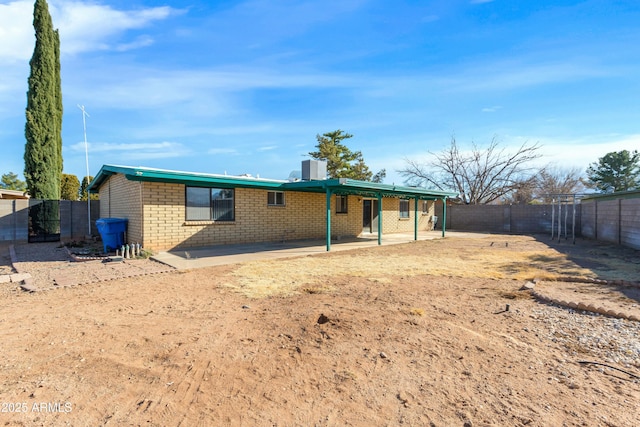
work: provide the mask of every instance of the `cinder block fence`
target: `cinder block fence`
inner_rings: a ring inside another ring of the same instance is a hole
[[[14,200],[0,200],[0,242],[20,243],[24,243],[28,241],[29,233],[29,205],[30,201],[26,199],[18,199]],[[62,200],[60,203],[60,238],[64,241],[84,239],[88,232],[88,222],[87,201],[70,201]],[[97,230],[95,227],[95,221],[100,213],[99,208],[99,201],[91,201],[90,205],[91,213],[91,230],[93,235],[97,235]]]
[[[469,205],[447,204],[446,215],[446,228],[452,230],[494,233],[529,234],[538,234],[551,233],[553,223],[555,233],[557,231],[559,215],[563,234],[566,228],[571,236],[574,229],[576,236],[580,236],[581,230],[581,205],[576,203],[574,212],[574,204],[561,204],[561,210],[555,205]],[[439,218],[438,222],[441,229],[443,214],[443,207],[441,203],[436,203],[436,214]]]
[[[605,195],[592,196],[582,201],[582,233],[584,237],[613,243],[640,250],[640,191],[629,191]]]

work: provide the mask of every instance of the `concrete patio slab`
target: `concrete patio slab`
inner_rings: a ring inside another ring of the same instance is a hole
[[[161,252],[151,257],[153,260],[163,263],[180,270],[200,268],[221,265],[233,264],[256,260],[284,258],[323,254],[327,253],[325,240],[304,240],[302,241],[289,241],[282,243],[258,243],[231,245],[221,245]],[[359,236],[358,238],[331,241],[331,252],[357,249],[378,246],[377,234]],[[382,240],[382,245],[399,244],[414,241],[414,233],[398,233],[383,235]],[[451,232],[447,230],[445,238],[467,237],[484,238],[491,234],[481,233]],[[436,230],[419,232],[417,240],[430,240],[442,238],[442,231]]]

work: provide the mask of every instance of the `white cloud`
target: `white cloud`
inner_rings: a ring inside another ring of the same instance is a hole
[[[207,151],[207,154],[213,155],[228,154],[238,154],[238,152],[236,149],[226,148],[212,148]]]
[[[640,135],[617,136],[613,135],[609,136],[597,136],[570,144],[555,143],[553,144],[545,144],[544,150],[547,154],[546,158],[549,162],[556,163],[560,165],[574,166],[586,168],[591,163],[596,162],[607,153],[625,150],[633,150],[640,146]]]
[[[180,143],[163,141],[155,143],[88,143],[88,150],[90,158],[98,154],[102,157],[107,157],[111,158],[116,157],[120,158],[126,156],[127,160],[142,159],[150,159],[169,158],[185,156],[191,154],[190,150]],[[66,147],[73,152],[85,152],[85,146],[83,141]]]
[[[96,4],[86,4],[78,2],[65,2],[59,3],[58,7],[52,7],[51,12],[54,24],[60,30],[61,44],[61,53],[66,54],[73,54],[85,51],[114,49],[121,50],[126,47],[135,48],[148,45],[152,42],[150,36],[142,36],[143,44],[139,40],[129,43],[120,43],[109,41],[129,30],[143,28],[156,21],[165,19],[179,11],[166,6],[124,11],[116,10],[109,6]]]
[[[540,63],[534,58],[520,58],[519,60],[493,61],[476,64],[468,64],[464,69],[472,71],[465,71],[449,78],[442,78],[442,85],[456,92],[505,91],[526,88],[553,83],[572,82],[592,78],[609,76],[615,72],[608,68],[580,58],[568,58],[562,61]]]
[[[316,28],[343,15],[349,15],[367,3],[369,0],[333,0],[320,2],[312,0],[282,1],[249,0],[237,2],[231,7],[216,14],[209,24],[226,44],[238,45],[255,49],[266,46],[278,41],[297,37],[313,28]]]
[[[123,43],[115,45],[114,50],[121,52],[131,50],[148,46],[152,45],[154,41],[151,37],[147,35],[143,35],[138,37],[134,40],[128,43]]]
[[[143,28],[155,21],[163,20],[174,14],[183,12],[166,6],[134,10],[116,10],[110,6],[76,1],[49,1],[49,10],[55,27],[59,30],[61,41],[61,55],[97,50],[127,50],[146,46],[153,42],[149,35],[140,36],[133,41],[118,42],[119,37],[130,30]],[[32,54],[35,39],[33,25],[33,0],[17,0],[6,4],[0,4],[0,64],[28,60]]]
[[[134,68],[112,66],[107,74],[101,74],[101,69],[91,73],[91,82],[89,86],[72,88],[65,93],[72,97],[100,100],[100,105],[105,108],[131,109],[171,107],[175,109],[178,104],[191,104],[195,113],[210,116],[222,112],[228,113],[234,109],[233,101],[229,94],[261,88],[290,88],[307,87],[311,88],[344,87],[361,84],[356,76],[352,77],[311,73],[291,73],[260,69],[214,70],[197,71],[191,70],[183,70],[167,71],[142,67]],[[201,106],[201,112],[196,110]]]
[[[261,152],[270,151],[278,148],[277,146],[273,145],[271,146],[265,146],[258,148],[258,151]]]
[[[19,0],[0,5],[0,65],[4,62],[14,62],[18,60],[27,59],[32,55],[35,37],[32,24],[33,16],[33,2],[29,0]]]
[[[502,139],[507,150],[513,150],[525,142],[533,143],[538,142],[541,147],[539,151],[543,156],[535,162],[541,165],[550,164],[563,168],[568,167],[576,167],[582,170],[587,168],[590,163],[597,162],[599,158],[610,152],[626,150],[633,150],[640,146],[640,134],[623,135],[617,134],[600,134],[574,138],[569,137],[565,138],[538,136],[507,136]]]
[[[485,113],[492,113],[497,111],[503,108],[502,106],[491,106],[493,107],[488,107],[482,108],[482,110],[481,111]]]

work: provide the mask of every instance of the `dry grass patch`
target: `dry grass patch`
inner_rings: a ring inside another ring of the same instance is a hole
[[[529,236],[510,236],[498,235],[483,239],[473,238],[449,238],[442,240],[432,240],[320,255],[285,259],[253,261],[238,266],[232,273],[234,280],[227,285],[248,296],[258,298],[271,295],[290,295],[302,292],[310,293],[331,292],[331,288],[326,286],[337,275],[351,277],[369,278],[374,283],[389,284],[401,277],[414,277],[420,275],[472,278],[530,280],[534,278],[545,280],[554,280],[562,276],[598,277],[597,272],[577,264],[566,255]]]
[[[413,316],[424,316],[425,314],[425,310],[421,308],[412,308],[409,310],[409,314]]]

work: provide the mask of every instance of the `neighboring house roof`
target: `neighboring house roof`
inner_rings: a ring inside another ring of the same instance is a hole
[[[625,199],[636,198],[640,197],[640,189],[636,190],[632,190],[609,193],[597,193],[585,195],[582,199],[583,201],[598,200],[606,200]]]
[[[30,197],[27,193],[26,191],[15,190],[1,189],[0,190],[0,199],[29,199]]]
[[[330,192],[336,194],[355,194],[363,196],[405,197],[424,199],[439,199],[457,197],[457,193],[413,187],[400,186],[362,181],[344,178],[307,181],[293,181],[275,180],[251,177],[187,172],[148,168],[110,165],[104,165],[89,185],[89,191],[95,193],[108,178],[115,174],[123,174],[128,180],[137,181],[176,183],[191,186],[230,188],[235,187],[254,188],[277,191],[319,192],[323,193]]]

